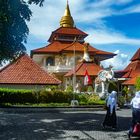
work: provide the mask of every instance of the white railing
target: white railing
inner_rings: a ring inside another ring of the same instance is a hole
[[[58,66],[48,66],[44,67],[44,65],[42,68],[47,71],[50,72],[56,72],[54,73],[63,72],[67,72],[72,69],[74,68],[72,66],[60,65]]]

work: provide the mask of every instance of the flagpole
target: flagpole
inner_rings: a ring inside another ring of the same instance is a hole
[[[76,37],[75,36],[73,43],[74,51],[73,49],[74,55],[74,62],[73,71],[74,69],[73,76],[73,91],[75,94],[76,90],[76,55],[75,48],[76,50],[75,46],[76,47],[74,43],[76,43],[80,37],[80,36]],[[74,98],[75,100],[75,95]]]
[[[73,98],[71,102],[71,106],[74,106],[79,104],[77,100],[75,100],[76,86],[76,59],[75,48],[75,44],[74,43],[79,39],[75,37],[73,43],[74,50],[73,51],[74,58],[73,69]]]
[[[73,80],[73,91],[75,94],[76,90],[76,62],[75,49],[75,44],[74,47],[74,67]],[[75,95],[74,98],[75,100]]]

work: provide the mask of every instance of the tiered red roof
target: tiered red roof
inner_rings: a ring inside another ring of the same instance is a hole
[[[55,41],[53,42],[47,46],[37,49],[31,51],[31,55],[36,54],[41,54],[54,53],[59,54],[57,53],[69,52],[73,52],[75,48],[75,52],[83,52],[84,50],[84,44],[77,42],[74,43],[66,42]],[[88,49],[89,54],[95,54],[101,56],[99,55],[104,55],[104,57],[109,58],[114,56],[117,55],[109,52],[107,52],[100,50],[99,50],[89,45],[89,51]]]
[[[102,68],[94,63],[92,62],[81,62],[83,63],[79,63],[76,67],[76,68],[75,72],[76,76],[84,76],[85,74],[86,68],[90,76],[97,76],[100,70],[102,70]],[[68,77],[73,75],[74,74],[74,70],[69,71],[65,76]]]
[[[124,77],[122,78],[131,78],[123,83],[123,84],[134,85],[136,81],[136,78],[139,77],[140,77],[140,47],[131,59],[131,60],[130,64],[123,70],[126,71],[128,72],[122,76]]]
[[[140,47],[135,54],[131,59],[131,61],[140,60]]]
[[[0,84],[27,84],[44,85],[51,84],[56,85],[61,83],[62,82],[51,75],[49,74],[45,71],[37,64],[26,54],[25,54],[21,56],[20,56],[16,61],[8,65],[2,69],[0,71]]]
[[[64,35],[74,35],[78,37],[79,36],[87,37],[85,36],[89,35],[79,29],[75,27],[68,27],[70,28],[66,27],[68,28],[64,27],[61,27],[59,28],[52,32],[52,33],[48,41],[51,42],[53,38],[57,35],[63,34]]]

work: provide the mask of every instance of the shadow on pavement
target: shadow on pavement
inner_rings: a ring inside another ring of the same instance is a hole
[[[49,113],[21,113],[23,114],[17,113],[2,113],[1,111],[0,116],[0,139],[3,140],[49,140],[47,139],[58,140],[66,139],[75,140],[95,140],[94,135],[90,135],[86,132],[102,132],[106,133],[107,132],[111,132],[109,135],[114,139],[116,139],[114,133],[123,131],[127,131],[129,128],[130,123],[131,119],[130,117],[123,117],[119,116],[117,117],[118,121],[118,129],[114,132],[113,130],[109,129],[104,129],[100,126],[105,116],[105,114],[99,114],[95,112],[69,112]],[[81,138],[77,133],[79,132],[89,138]],[[67,130],[68,131],[68,135],[66,135]]]

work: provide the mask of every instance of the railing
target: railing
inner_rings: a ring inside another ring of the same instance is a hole
[[[63,72],[67,72],[72,69],[74,68],[72,66],[60,65],[58,66],[50,66],[42,67],[43,69],[49,72],[56,72],[54,73]]]

